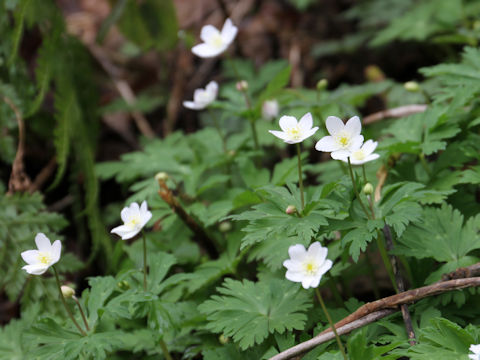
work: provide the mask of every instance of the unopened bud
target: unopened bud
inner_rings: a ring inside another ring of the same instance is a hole
[[[322,79],[318,81],[316,86],[317,90],[317,91],[321,91],[326,89],[328,86],[328,80],[326,79]]]
[[[131,289],[130,288],[130,284],[125,280],[123,280],[119,282],[118,281],[117,285],[120,289],[125,290]]]
[[[418,92],[420,89],[420,87],[418,83],[414,81],[409,81],[404,84],[404,88],[408,91],[413,92]]]
[[[262,107],[262,117],[266,120],[272,120],[276,118],[278,116],[279,112],[279,105],[277,100],[273,99],[271,100],[267,100],[263,102]]]
[[[158,181],[163,181],[164,183],[167,179],[168,181],[169,175],[165,172],[160,172],[155,175],[155,179],[158,183]]]
[[[63,285],[61,287],[62,296],[63,294],[64,298],[70,298],[74,296],[75,294],[75,290],[69,286]]]
[[[293,214],[297,212],[297,208],[293,205],[288,205],[285,211],[287,215],[288,213],[289,215]]]
[[[364,194],[369,195],[371,195],[372,194],[374,190],[372,184],[370,183],[366,183],[363,189]]]
[[[219,342],[223,345],[229,342],[230,339],[223,334],[222,333],[219,337]]]
[[[231,230],[232,228],[232,226],[230,222],[229,221],[225,221],[219,224],[219,231],[223,233],[225,233]]]
[[[365,68],[365,75],[368,81],[373,82],[379,82],[385,80],[386,77],[382,70],[378,66],[374,65],[370,65]]]
[[[242,80],[236,83],[236,88],[238,91],[242,91],[242,92],[247,90],[248,88],[248,82],[244,80]]]

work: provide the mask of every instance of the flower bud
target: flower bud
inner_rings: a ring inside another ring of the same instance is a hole
[[[232,228],[232,226],[230,222],[229,221],[225,221],[219,224],[219,231],[223,233],[225,233],[231,230]]]
[[[316,86],[317,90],[317,91],[321,91],[326,89],[328,86],[328,80],[326,79],[322,79],[318,81]]]
[[[375,65],[370,65],[365,68],[365,75],[368,81],[373,82],[379,82],[385,80],[386,77],[381,68]]]
[[[370,183],[366,183],[363,189],[364,194],[366,195],[370,195],[372,194],[374,190],[372,184]]]
[[[418,83],[414,81],[409,81],[405,83],[404,86],[405,89],[410,92],[418,92],[420,89],[420,87]]]
[[[160,181],[164,181],[168,180],[169,177],[167,173],[165,172],[160,172],[155,175],[155,179],[157,182]]]
[[[130,289],[130,284],[125,280],[123,280],[119,282],[118,281],[117,286],[122,290],[126,290]]]
[[[266,120],[272,120],[276,118],[278,116],[279,112],[279,105],[277,100],[273,99],[271,100],[267,100],[263,102],[262,107],[262,117]]]
[[[75,290],[69,286],[63,285],[61,287],[62,296],[63,294],[64,298],[70,298],[74,296],[75,294]]]
[[[229,337],[228,337],[223,334],[222,333],[219,337],[219,342],[223,345],[229,342],[230,338],[229,340]]]
[[[248,88],[248,82],[244,80],[242,80],[236,83],[236,88],[238,91],[242,91],[242,92],[247,90]]]
[[[288,205],[285,211],[287,215],[288,213],[289,215],[293,214],[297,212],[297,208],[293,205]]]

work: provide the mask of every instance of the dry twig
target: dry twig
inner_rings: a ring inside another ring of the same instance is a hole
[[[198,241],[200,245],[208,254],[211,258],[215,259],[219,257],[219,253],[216,247],[215,241],[209,236],[203,227],[199,225],[195,219],[189,214],[185,210],[180,203],[171,190],[169,189],[164,180],[160,179],[158,181],[160,187],[159,194],[164,201],[169,205],[173,212],[177,214],[192,231],[195,237]]]
[[[361,327],[386,316],[398,310],[400,305],[413,303],[427,297],[450,291],[463,289],[469,287],[473,287],[480,286],[480,277],[467,278],[443,281],[427,286],[407,291],[365,304],[348,316],[335,324],[338,334],[346,334],[357,328]],[[304,353],[321,344],[332,339],[334,335],[331,329],[328,328],[315,337],[305,342],[299,344],[276,355],[268,360],[283,360],[290,359],[295,356]],[[474,271],[479,271],[480,265],[479,263]]]
[[[11,108],[15,115],[18,125],[18,143],[16,155],[12,165],[12,170],[9,181],[8,186],[8,194],[13,194],[14,192],[21,191],[19,192],[29,191],[31,185],[31,181],[27,174],[25,173],[24,168],[23,158],[25,149],[25,127],[23,119],[20,111],[15,105],[10,98],[3,95],[2,96],[3,101]]]
[[[426,111],[428,106],[423,104],[411,104],[413,105],[408,105],[390,109],[383,110],[368,116],[363,119],[363,124],[365,125],[380,121],[381,120],[387,118],[399,118]]]

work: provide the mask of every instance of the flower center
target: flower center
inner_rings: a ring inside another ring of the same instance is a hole
[[[135,216],[130,219],[126,225],[130,227],[131,228],[136,228],[141,222],[140,218],[137,216]]]
[[[311,261],[308,261],[308,262],[304,264],[304,269],[306,274],[309,275],[315,275],[316,271],[317,273],[318,268],[317,264]]]
[[[214,47],[219,48],[223,46],[223,40],[220,34],[214,34],[210,40],[210,45]]]
[[[297,127],[293,127],[289,129],[288,128],[287,132],[289,136],[293,139],[298,140],[301,136],[300,129]]]
[[[51,263],[52,259],[51,255],[49,253],[45,252],[39,252],[38,255],[38,259],[40,263],[47,265]]]
[[[352,153],[351,157],[356,160],[364,160],[366,156],[365,155],[364,151],[361,149],[358,150]]]

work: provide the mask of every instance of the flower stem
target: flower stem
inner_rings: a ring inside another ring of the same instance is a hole
[[[84,323],[85,325],[86,330],[89,331],[90,329],[87,321],[86,318],[85,314],[80,303],[78,299],[74,294],[72,297],[72,298],[76,303],[78,307]]]
[[[334,324],[329,314],[325,305],[321,294],[318,288],[314,288],[318,299],[323,311],[324,312],[331,327],[335,335],[336,340],[339,348],[343,356],[344,360],[348,360],[345,350],[343,346],[340,338],[337,332]]]
[[[366,165],[362,164],[362,169],[364,181],[365,184],[364,185],[368,183],[368,179],[367,179],[365,166]]]
[[[368,219],[370,218],[370,215],[363,202],[361,199],[357,188],[356,185],[353,173],[352,164],[351,166],[350,158],[348,158],[348,164],[349,172],[356,197],[358,200],[360,204]]]
[[[301,210],[303,213],[304,207],[304,193],[303,178],[302,174],[301,155],[301,148],[300,143],[297,143],[296,146],[297,150],[298,162],[299,185],[301,198]]]
[[[161,348],[164,355],[167,360],[173,360],[173,359],[169,352],[166,344],[163,339],[160,339],[159,343]]]
[[[83,336],[87,336],[86,332],[81,328],[76,320],[73,315],[69,307],[68,306],[61,290],[61,286],[59,277],[56,269],[55,266],[52,266],[55,275],[57,286],[60,296],[62,302],[66,310],[68,315],[81,334]]]
[[[224,135],[218,122],[217,118],[214,114],[212,110],[208,107],[207,107],[209,114],[213,122],[218,134],[220,137],[222,141],[222,145],[224,153],[226,153],[227,152],[226,139],[225,135]]]
[[[143,248],[143,270],[144,276],[143,283],[144,291],[147,291],[147,254],[146,241],[146,237],[144,232],[142,229]]]

